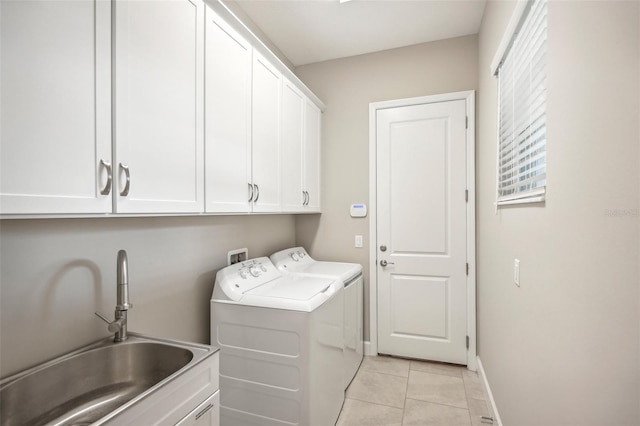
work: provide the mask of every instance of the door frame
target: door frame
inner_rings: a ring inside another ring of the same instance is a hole
[[[469,338],[469,346],[467,350],[467,369],[477,371],[476,312],[476,246],[475,211],[475,90],[458,92],[370,103],[369,108],[369,213],[369,317],[369,341],[365,346],[365,355],[378,355],[378,326],[377,297],[378,293],[377,270],[377,124],[377,111],[382,109],[459,100],[465,100],[467,120],[466,145],[466,182],[468,193],[466,229],[467,235],[467,261],[469,265],[469,272],[467,276],[467,334]]]

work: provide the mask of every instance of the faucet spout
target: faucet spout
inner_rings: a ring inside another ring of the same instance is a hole
[[[127,331],[127,311],[133,307],[129,300],[128,269],[128,260],[126,250],[119,250],[117,258],[117,302],[115,310],[115,321],[110,324],[109,331],[115,332],[114,342],[122,342],[128,338]]]
[[[128,279],[128,263],[127,252],[124,250],[119,250],[117,258],[117,300],[116,311],[125,311],[131,308],[132,306],[129,302]]]
[[[109,321],[106,317],[95,311],[96,315],[108,324],[108,332],[115,333],[114,342],[122,342],[128,338],[127,331],[127,311],[134,307],[129,301],[128,272],[128,265],[127,254],[125,250],[119,250],[117,260],[117,299],[114,316],[114,321]]]

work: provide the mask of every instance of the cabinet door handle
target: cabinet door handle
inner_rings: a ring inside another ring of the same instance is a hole
[[[250,183],[248,183],[249,197],[248,202],[251,202],[253,198],[254,194],[254,192],[253,185]]]
[[[254,202],[258,202],[259,197],[260,193],[259,187],[256,183],[254,186],[255,186],[256,195],[254,201]]]
[[[101,165],[105,167],[107,171],[107,182],[105,186],[100,192],[103,195],[109,195],[111,190],[112,180],[112,164],[101,159],[100,161]]]
[[[309,206],[310,196],[308,191],[305,191],[306,197],[305,206]]]
[[[118,164],[123,171],[124,171],[126,179],[126,183],[124,188],[120,193],[120,195],[124,197],[128,195],[130,190],[130,174],[129,167],[126,165],[122,163]]]

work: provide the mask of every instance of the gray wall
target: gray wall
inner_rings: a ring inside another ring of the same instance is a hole
[[[546,205],[495,209],[496,131],[496,79],[490,75],[489,66],[513,10],[514,2],[491,1],[487,5],[479,38],[479,136],[477,153],[478,311],[479,352],[504,425],[541,424],[621,425],[640,424],[639,361],[639,193],[640,171],[639,94],[639,2],[549,2],[547,197]],[[513,285],[513,258],[520,259],[521,288]]]
[[[116,300],[116,256],[119,249],[127,249],[129,261],[130,298],[134,307],[129,313],[129,330],[156,336],[205,343],[209,343],[209,302],[217,270],[226,265],[227,251],[247,247],[251,257],[263,256],[294,245],[294,218],[288,214],[267,216],[176,217],[142,218],[1,220],[0,228],[0,378],[109,335],[105,324],[93,314],[98,311],[112,318]]]
[[[322,216],[296,216],[296,241],[310,251],[311,255],[323,259],[362,263],[365,273],[365,341],[369,335],[368,249],[369,218],[350,218],[349,208],[352,203],[369,203],[369,104],[373,102],[467,90],[475,90],[477,86],[477,36],[463,37],[297,67],[295,71],[300,78],[327,105],[322,124]],[[354,248],[355,234],[364,235],[364,248]]]

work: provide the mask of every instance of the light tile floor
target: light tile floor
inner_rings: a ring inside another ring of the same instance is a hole
[[[461,366],[380,356],[371,357],[367,356],[346,392],[346,399],[336,426],[409,425],[444,425],[448,426],[481,425],[481,416],[488,416],[488,409],[481,383],[477,374]]]

